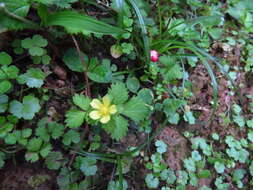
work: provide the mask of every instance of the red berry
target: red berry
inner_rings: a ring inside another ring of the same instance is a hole
[[[157,62],[159,59],[159,55],[157,51],[155,50],[151,50],[150,53],[150,58],[152,62]]]

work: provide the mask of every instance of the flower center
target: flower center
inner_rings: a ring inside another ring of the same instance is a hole
[[[109,108],[105,106],[102,106],[100,110],[101,115],[108,115],[109,113]]]

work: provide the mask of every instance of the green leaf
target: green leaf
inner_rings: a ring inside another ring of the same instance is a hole
[[[34,152],[39,151],[43,143],[42,139],[38,138],[34,138],[30,139],[27,145],[27,148],[29,152]]]
[[[182,100],[178,99],[172,99],[168,98],[170,99],[166,99],[163,101],[164,111],[167,116],[171,116],[175,114],[176,112],[180,107],[181,106],[185,104],[186,103]]]
[[[141,98],[146,104],[152,104],[154,98],[154,94],[153,94],[152,90],[145,88],[144,88],[139,91],[137,96]]]
[[[195,161],[191,158],[187,158],[189,159],[184,159],[183,163],[184,161],[184,166],[187,170],[189,172],[195,172],[196,170],[196,166]]]
[[[167,150],[167,144],[166,144],[162,141],[161,140],[157,140],[155,143],[155,145],[157,148],[157,152],[161,154],[165,153]]]
[[[31,68],[27,70],[25,74],[19,76],[18,81],[20,84],[24,84],[25,83],[31,88],[40,88],[42,86],[44,82],[43,82],[47,75],[48,74],[46,74],[42,71],[39,69]]]
[[[195,117],[194,117],[192,112],[190,111],[186,111],[184,114],[184,120],[188,122],[188,123],[192,125],[195,124]]]
[[[82,158],[82,163],[80,169],[83,172],[85,176],[91,176],[95,175],[97,171],[96,160],[95,158],[89,157],[84,157],[86,158]]]
[[[0,70],[0,80],[7,79],[16,79],[18,77],[19,69],[15,66],[9,66],[5,65],[1,67]]]
[[[198,177],[201,178],[210,178],[211,177],[211,173],[210,170],[201,170],[200,172],[199,170]]]
[[[79,57],[79,55],[75,48],[70,48],[64,53],[63,60],[63,61],[67,66],[70,70],[77,72],[83,72],[85,71],[84,64],[88,65],[88,59],[87,55],[86,55],[82,52],[81,51],[81,56],[85,57],[84,58],[85,63],[82,63]]]
[[[159,185],[159,179],[152,174],[147,174],[145,178],[145,181],[148,187],[149,188],[154,189],[158,187]]]
[[[87,74],[90,79],[96,82],[101,83],[108,83],[112,81],[112,70],[110,65],[110,61],[106,59],[104,59],[100,65],[95,65],[97,66],[90,68],[89,66],[89,72]],[[93,62],[98,62],[97,60]]]
[[[12,85],[9,81],[5,80],[1,82],[0,83],[0,95],[1,95],[8,92],[12,87]]]
[[[22,138],[27,138],[31,136],[32,134],[32,129],[28,128],[24,129],[21,131],[21,134]]]
[[[7,10],[12,13],[22,17],[25,17],[28,13],[30,6],[26,0],[21,0],[13,2],[13,0],[1,0],[1,3],[4,3]],[[23,28],[27,27],[27,24],[25,24],[22,22],[10,17],[2,11],[0,11],[0,26],[4,28],[4,29],[13,30],[23,29]]]
[[[5,162],[4,159],[5,161],[5,156],[4,152],[0,152],[0,168],[4,168],[3,167],[5,163]]]
[[[23,118],[27,120],[31,120],[34,117],[35,113],[39,112],[40,108],[41,108],[39,104],[39,100],[35,97],[32,95],[28,95],[23,98],[23,103],[19,102],[20,101],[13,100],[10,104],[9,111],[15,116],[19,118]]]
[[[12,130],[14,126],[13,124],[9,123],[3,123],[5,124],[1,124],[0,129],[0,137],[2,138],[6,136],[8,132],[12,131]]]
[[[191,156],[194,161],[200,161],[202,158],[198,151],[194,150],[193,152],[192,150]]]
[[[217,172],[218,173],[222,174],[223,172],[224,174],[225,166],[224,164],[219,162],[215,162],[214,167]]]
[[[5,52],[0,52],[0,65],[7,65],[11,64],[12,60],[12,57],[10,56]]]
[[[177,179],[177,183],[182,185],[186,185],[189,177],[188,176],[187,172],[186,172],[182,170],[180,170],[179,173],[179,177]]]
[[[82,109],[87,111],[90,106],[90,102],[91,102],[90,98],[81,94],[76,94],[73,96],[73,100],[74,104],[78,106]]]
[[[49,144],[44,144],[41,149],[40,151],[40,155],[44,158],[51,152],[52,148],[51,144],[47,143]]]
[[[253,142],[253,131],[249,131],[247,136],[249,141],[251,141],[252,144]]]
[[[127,101],[128,97],[128,92],[126,87],[124,83],[114,83],[116,84],[112,84],[110,89],[108,93],[112,98],[113,103],[117,105],[117,104],[121,104]]]
[[[140,85],[139,80],[135,77],[129,77],[126,82],[127,86],[127,87],[131,92],[136,93],[140,87]]]
[[[65,121],[67,126],[71,128],[76,128],[82,125],[84,121],[86,114],[84,111],[82,111],[71,109],[73,110],[69,110],[66,114],[66,119]]]
[[[28,152],[25,154],[25,158],[27,161],[34,162],[35,162],[39,160],[39,154],[35,152]]]
[[[122,113],[123,114],[128,117],[135,121],[136,122],[138,122],[145,119],[145,118],[148,114],[149,111],[148,108],[142,100],[138,97],[133,97],[124,105]]]
[[[48,142],[49,142],[50,138],[49,132],[48,131],[46,127],[44,126],[40,126],[36,128],[35,132],[36,136],[41,138],[43,141]]]
[[[114,117],[113,118],[108,124],[102,126],[104,130],[105,129],[111,136],[111,137],[117,140],[119,140],[123,138],[126,134],[128,130],[128,121],[121,116],[119,115]]]
[[[121,185],[119,181],[114,182],[116,181],[110,181],[108,184],[107,190],[122,190],[127,190],[128,186],[127,182],[124,178],[123,180],[123,184],[122,182],[123,186],[123,189],[121,187]]]
[[[174,62],[176,61],[172,58],[168,56],[161,56],[159,59],[159,60],[164,66],[165,67],[161,69],[161,73],[165,80],[168,81],[172,81],[176,79],[181,79],[183,76],[182,70],[181,66],[177,63]]]
[[[65,135],[64,133],[63,140],[63,144],[68,145],[69,145],[73,142],[74,143],[78,143],[80,140],[80,135],[77,131],[73,130],[69,130]]]
[[[8,106],[8,101],[9,99],[7,95],[0,95],[0,113],[3,113],[7,110]]]
[[[63,158],[62,153],[57,151],[56,152],[54,151],[52,152],[50,152],[47,156],[45,162],[46,165],[48,169],[53,170],[58,170],[61,166],[63,162],[62,163]]]
[[[64,131],[64,127],[63,125],[56,122],[51,122],[49,123],[48,124],[48,130],[50,131],[51,135],[51,136],[53,139],[57,139],[63,135]]]
[[[86,32],[98,34],[111,35],[120,35],[126,32],[122,29],[105,23],[101,21],[99,21],[91,17],[80,14],[74,11],[62,11],[52,14],[48,15],[48,16],[44,22],[47,26],[53,26],[53,25],[66,27],[65,28],[69,31],[74,31],[78,33]]]

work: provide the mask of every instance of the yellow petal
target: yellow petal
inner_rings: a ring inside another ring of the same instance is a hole
[[[102,100],[103,100],[103,104],[105,107],[109,107],[109,106],[111,102],[110,98],[108,97],[110,96],[104,96]]]
[[[116,107],[117,106],[113,105],[109,107],[109,113],[111,114],[115,114],[117,111]]]
[[[101,113],[100,115],[99,111],[91,111],[89,114],[90,118],[94,119],[92,120],[96,120],[100,118],[101,118]]]
[[[97,99],[93,99],[90,104],[93,108],[98,109],[100,109],[102,105],[102,103]]]
[[[110,115],[104,115],[106,116],[102,116],[102,119],[101,117],[100,122],[104,124],[108,122],[110,119]]]

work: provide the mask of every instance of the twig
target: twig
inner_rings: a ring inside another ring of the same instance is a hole
[[[88,68],[86,63],[85,62],[83,55],[82,56],[81,51],[79,45],[77,41],[73,35],[71,35],[72,38],[78,53],[80,61],[81,61],[84,67],[84,77],[86,86],[85,95],[89,97],[91,97],[90,87],[89,80],[87,74]],[[89,128],[88,122],[87,124],[86,122],[82,135],[80,139],[80,142],[82,142],[88,132]],[[71,166],[76,156],[76,153],[74,153],[71,158],[70,163],[69,161],[69,166]]]

